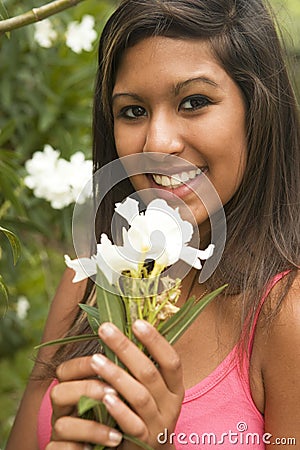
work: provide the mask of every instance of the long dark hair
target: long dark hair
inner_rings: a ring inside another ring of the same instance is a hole
[[[270,316],[274,316],[295,276],[299,263],[300,212],[299,207],[300,177],[300,132],[298,112],[295,97],[287,71],[287,65],[281,43],[276,31],[270,8],[263,0],[123,0],[108,21],[103,31],[99,48],[99,65],[96,83],[94,107],[94,143],[93,154],[95,171],[117,158],[113,132],[113,120],[111,106],[111,97],[120,60],[127,48],[150,36],[164,36],[183,39],[199,39],[208,42],[213,53],[223,68],[239,87],[244,96],[246,104],[247,150],[247,164],[241,185],[231,200],[225,206],[228,230],[226,246],[220,264],[208,283],[212,289],[229,282],[228,294],[238,294],[244,303],[242,323],[250,316],[249,329],[264,290],[270,279],[277,273],[289,270],[275,308]],[[123,185],[111,190],[102,202],[96,225],[97,232],[110,232],[114,203],[120,200],[120,192],[125,196],[133,189],[127,180]],[[93,351],[95,345],[89,344],[82,348],[65,349],[62,353],[61,360]],[[88,325],[81,314],[70,334],[87,330]],[[93,293],[92,283],[89,282],[84,301],[90,301]]]

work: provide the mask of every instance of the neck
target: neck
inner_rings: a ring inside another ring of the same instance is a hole
[[[211,240],[211,228],[209,219],[207,219],[207,220],[200,224],[198,227],[200,239],[200,249],[203,250],[208,246]]]
[[[199,285],[198,279],[199,275],[199,271],[195,269],[191,269],[182,282],[181,295],[177,303],[177,306],[182,306],[190,297],[194,296],[198,299],[205,295],[208,291],[207,287],[204,283]]]

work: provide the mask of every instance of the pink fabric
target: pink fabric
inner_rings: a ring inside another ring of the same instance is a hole
[[[46,392],[42,400],[39,412],[38,419],[38,425],[37,430],[39,449],[44,450],[50,441],[52,428],[51,421],[52,411],[52,407],[50,398],[50,394],[51,390],[58,382],[57,380],[53,380]]]
[[[193,387],[186,391],[180,416],[178,420],[174,434],[170,435],[164,430],[158,438],[160,443],[172,442],[178,450],[184,450],[203,449],[212,447],[224,450],[243,449],[260,450],[265,449],[264,434],[264,421],[263,417],[256,407],[252,399],[249,381],[249,361],[245,361],[244,368],[241,368],[236,356],[237,347],[234,348],[217,368],[206,378]],[[40,450],[44,450],[50,440],[51,432],[51,419],[52,409],[50,399],[50,391],[58,381],[54,380],[49,387],[42,401],[38,418],[38,440]],[[268,294],[272,288],[287,272],[275,276],[267,288],[254,322],[250,340],[250,351],[251,353],[256,324],[260,310]]]
[[[264,421],[263,417],[254,404],[251,394],[249,375],[249,359],[245,359],[242,368],[237,356],[237,347],[236,345],[219,366],[206,378],[193,387],[187,390],[184,398],[180,416],[177,423],[174,436],[168,436],[168,441],[174,443],[177,450],[187,450],[211,448],[219,448],[223,450],[244,449],[259,450],[266,449],[264,440],[268,440],[269,436],[264,436]],[[261,308],[267,296],[276,283],[289,272],[285,272],[274,277],[269,284],[258,308],[250,336],[249,353],[251,357],[255,329]],[[165,435],[161,435],[161,442],[163,443]]]

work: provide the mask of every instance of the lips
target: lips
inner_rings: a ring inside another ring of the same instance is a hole
[[[184,171],[172,174],[171,176],[158,174],[152,174],[152,177],[155,183],[160,186],[175,189],[185,184],[187,184],[201,174],[207,171],[207,167],[202,167],[204,168],[199,168],[187,171]]]

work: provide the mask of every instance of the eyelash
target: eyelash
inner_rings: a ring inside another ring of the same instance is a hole
[[[141,117],[145,117],[146,110],[142,107],[137,105],[130,105],[121,109],[118,115],[118,117],[122,117],[128,120],[137,120]],[[200,102],[200,105],[195,106],[190,108],[184,108],[185,112],[186,111],[192,112],[203,108],[213,103],[206,97],[201,95],[192,95],[194,96],[185,97],[187,98],[183,99],[179,106],[179,109],[185,103],[190,101],[191,102],[194,100]],[[133,116],[128,116],[127,113],[131,110],[133,111],[134,109],[141,110],[139,111],[143,110],[143,114],[131,117]]]
[[[118,115],[118,117],[122,117],[129,120],[136,120],[140,118],[140,117],[144,117],[144,115],[131,117],[127,115],[128,111],[136,109],[143,110],[145,114],[146,111],[145,108],[142,107],[137,105],[129,105],[131,106],[127,106],[121,109]]]
[[[205,107],[213,103],[205,96],[201,95],[193,95],[183,99],[179,106],[179,109],[184,103],[193,101],[194,100],[200,102],[200,105],[192,107],[193,108],[185,108],[186,111],[195,111]]]

